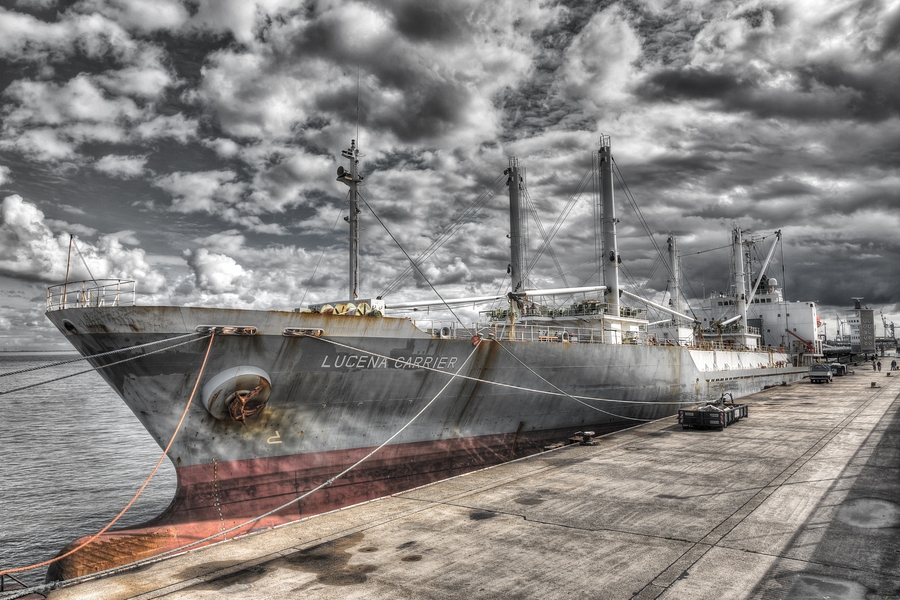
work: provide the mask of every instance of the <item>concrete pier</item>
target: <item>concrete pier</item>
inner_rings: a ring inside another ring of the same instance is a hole
[[[720,599],[725,598],[900,598],[900,375],[858,370],[829,384],[800,383],[766,390],[741,401],[750,403],[750,416],[723,430],[682,430],[673,417],[600,438],[597,447],[570,446],[273,530],[198,550],[132,571],[55,590],[51,600],[98,598],[267,598],[536,598]]]

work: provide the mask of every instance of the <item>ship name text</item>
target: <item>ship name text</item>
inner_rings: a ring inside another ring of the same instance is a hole
[[[383,369],[387,368],[400,369],[427,368],[442,369],[452,369],[458,361],[458,356],[432,356],[420,355],[409,357],[398,357],[391,359],[385,357],[362,354],[339,354],[335,356],[326,354],[320,368],[346,368],[369,369]]]

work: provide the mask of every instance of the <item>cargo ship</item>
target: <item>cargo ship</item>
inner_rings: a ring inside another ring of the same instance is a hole
[[[359,150],[354,144],[342,153],[350,168],[338,167],[338,181],[349,186],[350,282],[347,298],[296,310],[272,311],[176,306],[142,306],[135,304],[134,281],[68,282],[48,289],[46,316],[110,385],[163,449],[175,435],[168,457],[176,468],[178,489],[164,513],[140,526],[106,532],[92,543],[50,567],[47,580],[69,579],[196,544],[212,543],[383,496],[541,451],[546,446],[585,432],[599,434],[675,414],[682,407],[717,399],[726,391],[735,398],[802,377],[806,369],[792,364],[787,352],[761,346],[739,305],[738,334],[723,342],[686,334],[665,340],[652,333],[646,307],[668,314],[682,331],[701,331],[694,317],[649,301],[619,286],[616,222],[609,137],[591,157],[603,202],[596,220],[602,227],[603,285],[550,289],[528,289],[520,207],[524,181],[514,157],[505,171],[510,205],[510,293],[487,297],[398,302],[358,296],[359,193]],[[499,300],[504,308],[485,311],[482,323],[421,327],[398,311],[429,305],[451,306]],[[179,422],[196,383],[198,390],[179,428]],[[545,299],[563,297],[564,304],[547,304]],[[645,307],[624,304],[628,297]]]

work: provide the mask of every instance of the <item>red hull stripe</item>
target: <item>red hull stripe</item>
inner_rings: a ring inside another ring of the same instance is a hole
[[[159,554],[207,537],[255,518],[284,504],[333,477],[372,451],[372,447],[327,452],[211,463],[177,468],[178,485],[174,500],[160,516],[142,525],[107,533],[91,545],[50,567],[47,580],[66,579],[107,569]],[[268,517],[229,534],[229,538],[370,500],[537,452],[547,442],[564,440],[575,431],[571,429],[482,436],[387,446],[357,468],[328,486]],[[224,540],[221,536],[207,543]],[[608,425],[594,430],[610,429]]]

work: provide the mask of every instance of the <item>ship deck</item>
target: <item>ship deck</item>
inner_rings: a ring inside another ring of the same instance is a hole
[[[859,369],[829,385],[797,384],[767,390],[741,400],[750,404],[749,416],[723,430],[683,430],[672,417],[599,438],[598,446],[570,446],[175,557],[139,569],[53,590],[49,598],[214,598],[229,592],[231,597],[378,598],[731,598],[894,597],[900,587],[900,377]]]

